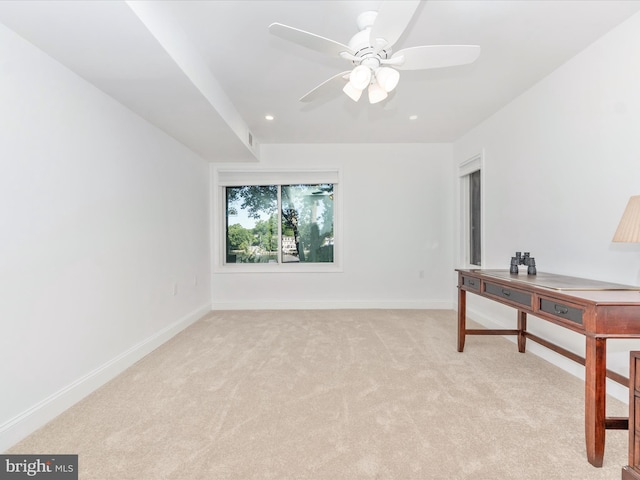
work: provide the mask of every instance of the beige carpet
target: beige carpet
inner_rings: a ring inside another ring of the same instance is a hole
[[[604,467],[598,469],[587,463],[584,443],[583,382],[533,355],[518,353],[514,344],[500,337],[469,337],[464,354],[456,352],[456,317],[454,311],[414,310],[324,310],[315,311],[229,311],[212,313],[136,364],[126,372],[11,449],[10,453],[79,453],[80,480],[335,479],[619,479],[621,468],[627,461],[627,431],[608,431]],[[608,415],[626,416],[626,405],[608,398]]]

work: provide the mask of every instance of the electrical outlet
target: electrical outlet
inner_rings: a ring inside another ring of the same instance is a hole
[[[196,286],[198,285],[198,277],[196,274],[193,279],[193,285]]]
[[[173,287],[173,294],[175,297],[178,293],[178,283],[176,282],[174,282]]]
[[[419,273],[419,277],[420,279],[424,279],[425,275],[425,274],[424,270],[420,270]]]

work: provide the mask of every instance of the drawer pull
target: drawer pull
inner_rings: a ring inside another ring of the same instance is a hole
[[[539,301],[539,311],[552,315],[556,318],[573,322],[579,325],[583,325],[583,310],[577,307],[562,304],[554,301],[553,299],[541,298]]]
[[[476,285],[474,280],[468,280],[468,284],[471,286],[475,286]]]
[[[560,315],[564,315],[568,313],[568,308],[565,306],[554,304],[554,309],[555,313]]]
[[[475,279],[479,280],[480,292],[493,296],[498,299],[502,299],[506,304],[516,304],[525,306],[529,309],[532,309],[532,295],[515,289],[508,288],[508,286],[496,284],[484,281],[481,279]]]

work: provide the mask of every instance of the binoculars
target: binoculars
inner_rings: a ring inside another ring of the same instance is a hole
[[[527,275],[536,275],[537,273],[535,262],[535,258],[531,257],[529,252],[524,252],[523,256],[521,252],[516,252],[516,256],[512,257],[511,256],[510,274],[517,274],[519,270],[518,269],[518,265],[527,265]]]

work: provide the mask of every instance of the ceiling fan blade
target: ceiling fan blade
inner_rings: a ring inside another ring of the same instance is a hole
[[[345,45],[318,35],[285,25],[278,23],[274,23],[269,26],[269,32],[274,35],[300,45],[319,52],[331,55],[338,55],[342,52],[346,52],[353,53],[349,47]]]
[[[338,91],[346,83],[345,76],[348,78],[350,71],[346,71],[338,74],[330,78],[313,89],[300,98],[299,101],[304,102],[310,102],[320,97],[326,93],[331,90]]]
[[[389,47],[395,44],[403,33],[410,21],[420,3],[420,0],[387,0],[381,4],[370,34],[370,44],[376,46],[376,53],[384,48]],[[385,39],[386,43],[378,44],[375,40],[379,38]]]
[[[428,46],[420,46],[403,49],[393,54],[390,64],[399,70],[415,70],[447,67],[466,64],[474,62],[480,55],[481,47],[474,45],[430,45]],[[404,57],[404,62],[396,65],[393,60],[399,60],[401,56]]]

